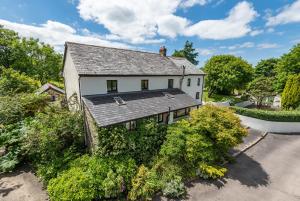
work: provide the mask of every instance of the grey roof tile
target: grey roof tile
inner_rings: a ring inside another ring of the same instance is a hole
[[[67,49],[70,53],[78,74],[83,75],[182,75],[182,65],[186,65],[186,74],[204,74],[201,70],[184,58],[166,57],[162,56],[157,53],[153,53],[107,47],[89,45],[69,42],[66,42]]]
[[[163,90],[157,90],[149,91],[133,92],[113,94],[103,95],[97,95],[83,96],[83,100],[88,109],[98,125],[101,126],[106,126],[119,123],[128,121],[153,115],[169,111],[169,106],[171,110],[174,110],[199,105],[200,103],[188,95],[178,89],[167,89]],[[126,103],[125,105],[118,105],[113,98],[117,96],[121,97]],[[174,96],[174,98],[168,98],[165,94],[166,92]]]

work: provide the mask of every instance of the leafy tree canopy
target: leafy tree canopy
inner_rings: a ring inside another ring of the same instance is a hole
[[[274,77],[276,74],[276,67],[279,61],[279,59],[275,58],[271,58],[269,59],[261,60],[256,66],[254,71],[255,77],[265,76],[266,77]]]
[[[283,91],[282,96],[282,107],[285,109],[295,109],[300,106],[300,74],[296,75],[290,75]]]
[[[175,50],[172,56],[179,57],[184,57],[188,60],[195,65],[198,65],[199,61],[196,59],[198,55],[198,51],[197,53],[194,47],[193,49],[193,43],[188,41],[186,41],[186,42],[183,49],[181,50]]]
[[[0,75],[1,76],[0,83],[0,94],[1,96],[12,95],[19,93],[30,93],[35,91],[41,85],[40,82],[35,80],[28,76],[23,73],[21,73],[10,68],[4,69],[6,68],[1,68],[2,72]]]
[[[206,80],[206,86],[208,90],[208,95],[210,96],[214,93],[225,94],[229,94],[235,89],[239,89],[244,88],[247,83],[251,81],[253,73],[253,69],[251,65],[240,57],[236,57],[232,55],[218,55],[210,58],[206,63],[203,70],[207,73]]]
[[[277,80],[276,89],[278,92],[282,92],[283,90],[289,75],[298,74],[300,73],[300,44],[297,44],[291,49],[289,53],[283,55],[278,63],[276,70],[277,72]]]
[[[49,80],[53,80],[58,81],[60,78],[60,73],[62,66],[62,55],[58,53],[49,45],[43,43],[36,39],[31,38],[29,39],[24,38],[20,38],[16,32],[3,28],[3,26],[0,26],[0,66],[9,67],[24,73],[39,80],[43,83],[47,82]]]
[[[254,100],[257,104],[259,108],[261,107],[263,102],[265,98],[275,95],[273,86],[274,78],[266,77],[259,77],[257,78],[256,78],[248,84],[247,88],[247,92]]]

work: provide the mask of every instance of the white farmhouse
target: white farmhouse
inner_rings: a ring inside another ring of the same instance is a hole
[[[104,127],[116,124],[123,124],[129,129],[134,129],[137,119],[153,117],[159,122],[171,123],[178,118],[188,115],[191,109],[199,107],[202,103],[202,98],[204,79],[204,73],[186,59],[185,58],[171,57],[166,56],[166,48],[162,47],[158,53],[153,53],[131,50],[89,45],[68,42],[65,44],[64,65],[64,73],[66,96],[68,100],[75,94],[87,120],[93,120],[99,127]],[[88,121],[87,130],[91,132],[92,128]]]

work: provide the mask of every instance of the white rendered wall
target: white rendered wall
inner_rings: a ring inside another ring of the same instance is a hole
[[[141,91],[141,80],[148,80],[149,82],[149,90],[164,89],[168,88],[168,79],[174,79],[174,83],[173,84],[174,88],[179,88],[179,76],[152,76],[148,77],[140,76],[133,77],[135,76],[125,76],[123,77],[82,77],[81,80],[81,89],[82,95],[102,94],[106,94],[107,92],[107,85],[106,81],[109,80],[117,80],[118,82],[118,92],[120,92]]]
[[[200,92],[199,97],[199,101],[201,101],[202,93],[203,93],[202,91],[203,87],[202,87],[204,83],[204,76],[200,75],[197,76],[195,75],[191,76],[185,76],[182,85],[182,91],[183,91],[188,94],[195,99],[196,97],[196,92]],[[191,85],[189,86],[187,86],[188,78],[192,79],[191,80]],[[201,79],[199,87],[197,84],[198,80],[198,79],[199,78]]]
[[[279,122],[267,121],[254,118],[240,115],[238,115],[241,120],[242,124],[251,128],[265,132],[285,133],[300,133],[300,122]]]
[[[65,87],[67,101],[75,92],[79,98],[80,95],[79,90],[79,80],[78,82],[79,77],[69,52],[67,50],[67,54],[65,59],[64,70],[63,74],[65,82]]]

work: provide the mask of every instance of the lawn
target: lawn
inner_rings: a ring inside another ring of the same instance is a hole
[[[208,92],[206,91],[204,91],[204,102],[222,102],[229,101],[234,104],[239,103],[237,102],[242,102],[241,98],[237,96],[232,95],[228,95],[214,94],[210,97],[208,97]]]

